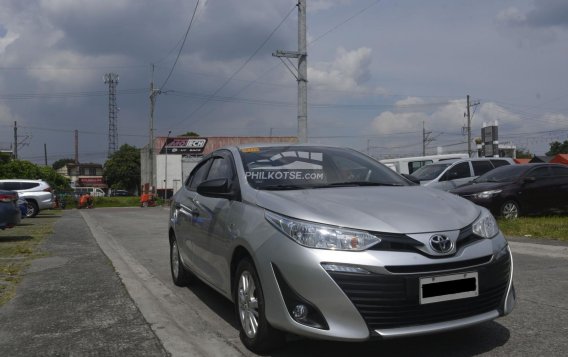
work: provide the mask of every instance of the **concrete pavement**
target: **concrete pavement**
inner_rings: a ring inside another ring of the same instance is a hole
[[[34,261],[19,286],[15,298],[0,308],[0,356],[169,356],[166,351],[132,300],[109,260],[101,250],[77,209],[63,212],[61,219],[55,225],[55,233],[44,241],[43,248],[47,256]]]

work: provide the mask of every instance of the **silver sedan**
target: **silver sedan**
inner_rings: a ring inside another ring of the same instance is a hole
[[[508,245],[489,211],[457,196],[437,190],[417,186],[373,159],[354,150],[312,145],[260,145],[223,148],[208,155],[197,165],[172,200],[169,229],[170,261],[173,282],[182,287],[197,277],[234,302],[242,342],[252,351],[263,353],[281,345],[285,332],[321,339],[352,341],[363,341],[375,338],[393,338],[446,331],[485,322],[510,313],[515,305],[515,293],[512,281],[513,261]]]

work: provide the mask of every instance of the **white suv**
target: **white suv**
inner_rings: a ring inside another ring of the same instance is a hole
[[[473,158],[454,160],[445,160],[425,165],[412,173],[412,176],[418,180],[421,185],[446,191],[448,191],[471,181],[479,176],[500,166],[515,164],[514,159],[501,157],[499,158]]]
[[[26,217],[35,217],[42,209],[52,209],[53,197],[52,190],[48,183],[42,180],[14,179],[4,179],[0,181],[0,189],[15,191],[19,193],[19,197],[25,199],[27,203],[27,210]]]

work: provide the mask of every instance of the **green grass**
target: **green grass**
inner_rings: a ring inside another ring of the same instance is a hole
[[[58,211],[42,211],[39,215],[34,218],[27,218],[23,220],[21,224],[13,228],[0,231],[0,306],[7,302],[13,297],[17,285],[21,279],[24,272],[33,259],[44,256],[46,254],[40,250],[39,245],[45,237],[53,233],[53,225],[59,217]]]
[[[547,216],[545,217],[523,217],[512,220],[499,219],[498,222],[500,228],[506,236],[519,237],[542,238],[546,238],[564,241],[568,241],[568,216]]]
[[[140,205],[140,197],[136,196],[130,197],[94,197],[94,207],[136,207]],[[77,204],[74,200],[68,199],[66,201],[66,209],[77,208]],[[158,206],[163,203],[163,199],[158,198],[156,202]]]

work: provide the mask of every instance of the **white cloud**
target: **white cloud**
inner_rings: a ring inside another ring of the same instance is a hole
[[[341,48],[338,49],[334,61],[330,63],[317,63],[308,67],[308,77],[311,86],[316,89],[349,91],[360,92],[368,92],[371,90],[364,85],[371,77],[372,50],[366,47],[362,47],[352,51]],[[378,92],[383,92],[377,89]]]
[[[518,8],[514,7],[510,7],[503,10],[498,13],[497,17],[497,21],[500,23],[512,25],[516,24],[520,24],[526,21],[526,17]]]
[[[336,6],[344,5],[347,4],[352,3],[353,0],[311,0],[313,1],[308,1],[306,6],[308,11],[316,11],[327,10]]]
[[[8,32],[4,37],[0,37],[0,54],[4,53],[6,49],[6,47],[18,39],[19,35],[19,34],[12,32]]]

